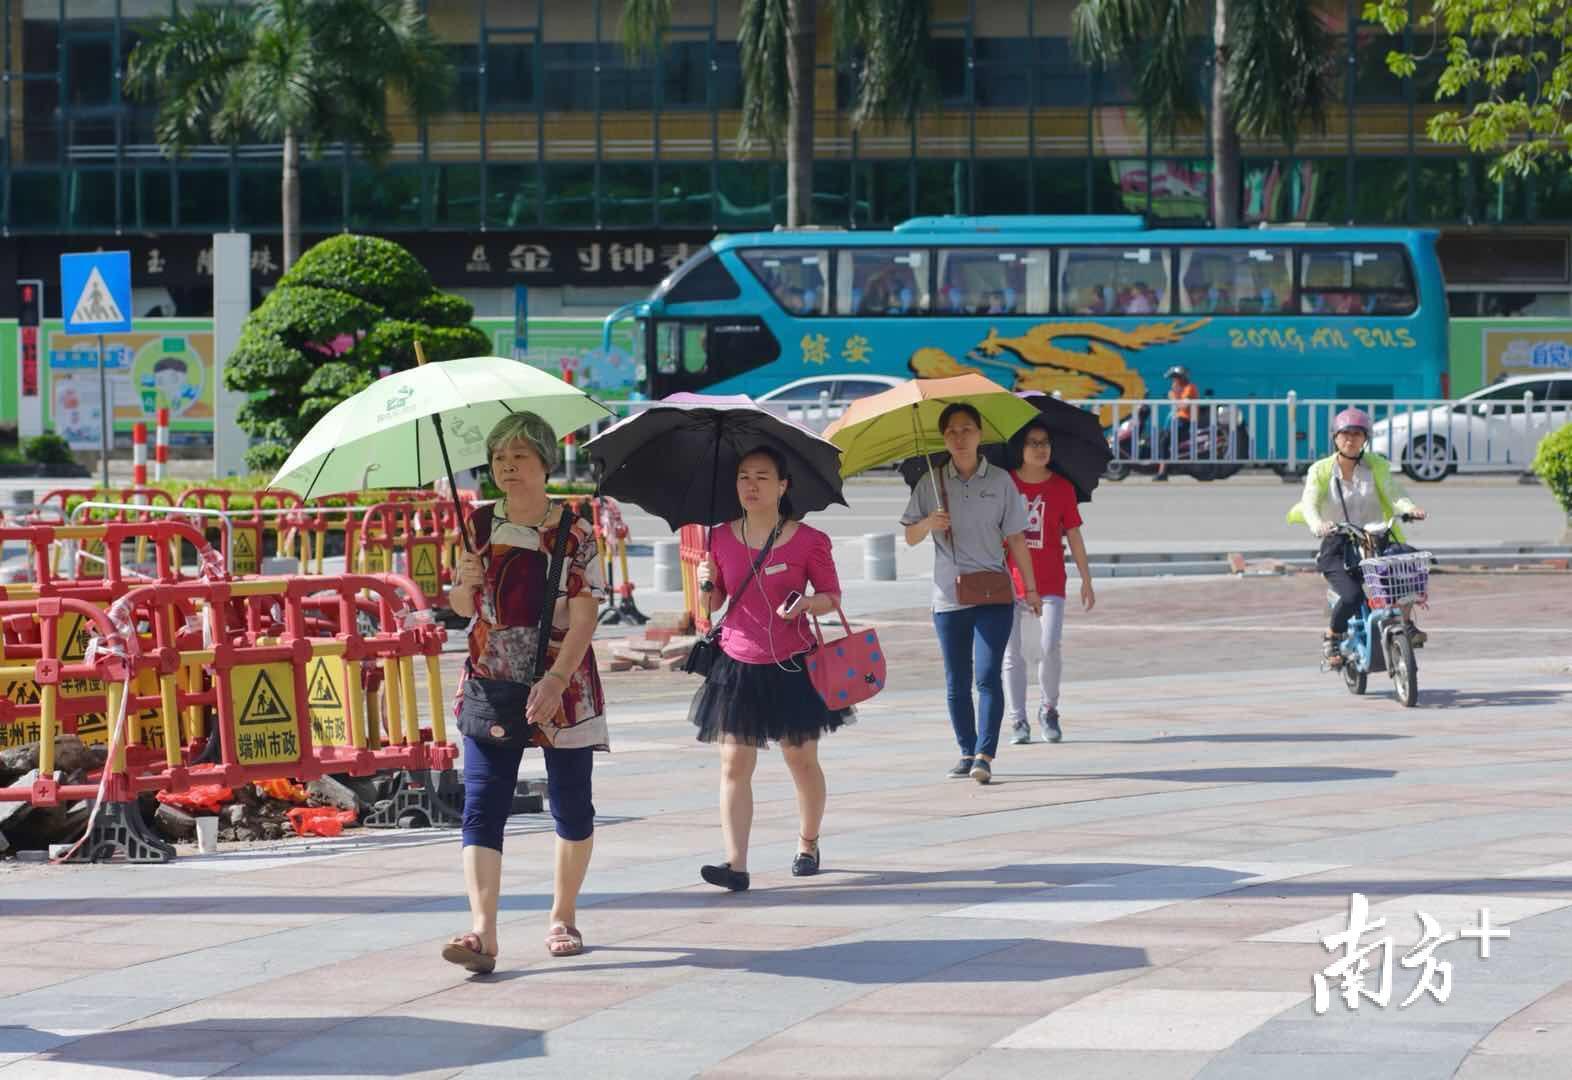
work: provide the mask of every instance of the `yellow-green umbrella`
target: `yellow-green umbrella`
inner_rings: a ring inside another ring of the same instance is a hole
[[[976,408],[981,418],[982,443],[1003,443],[1039,412],[1033,405],[978,373],[938,379],[916,379],[886,391],[857,400],[823,432],[824,437],[842,449],[841,470],[843,478],[907,458],[946,449],[937,421],[945,408],[960,402]]]

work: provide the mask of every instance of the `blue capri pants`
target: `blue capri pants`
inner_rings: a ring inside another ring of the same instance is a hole
[[[523,750],[479,742],[466,736],[463,741],[464,804],[462,833],[464,846],[477,845],[502,851],[504,829],[512,808]],[[595,811],[591,799],[593,749],[543,749],[547,775],[547,799],[558,837],[571,841],[582,841],[593,836]]]

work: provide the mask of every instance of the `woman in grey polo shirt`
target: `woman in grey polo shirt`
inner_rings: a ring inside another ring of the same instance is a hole
[[[962,757],[946,776],[990,783],[1005,707],[1001,670],[1012,627],[1015,600],[1012,587],[1000,588],[997,601],[963,603],[957,592],[962,575],[1006,574],[1006,547],[1022,570],[1026,605],[1039,616],[1042,607],[1024,538],[1028,515],[1023,498],[1006,470],[991,465],[978,454],[982,428],[979,412],[971,405],[955,402],[942,411],[939,425],[951,460],[940,468],[937,485],[928,477],[916,485],[902,519],[908,544],[914,546],[931,534],[934,538],[933,613],[945,666],[948,710]],[[975,708],[971,691],[974,680],[978,692]]]

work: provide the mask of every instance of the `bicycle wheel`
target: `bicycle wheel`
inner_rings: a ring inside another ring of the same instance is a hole
[[[1350,693],[1357,695],[1365,694],[1367,687],[1367,674],[1363,671],[1357,669],[1357,665],[1350,659],[1345,659],[1342,669],[1343,678],[1346,686]]]
[[[1405,707],[1412,708],[1417,702],[1418,692],[1417,665],[1412,646],[1405,631],[1393,635],[1391,642],[1391,673],[1398,702]]]

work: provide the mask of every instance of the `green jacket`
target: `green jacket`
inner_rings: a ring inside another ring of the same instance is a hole
[[[1322,510],[1328,505],[1336,453],[1314,463],[1308,471],[1301,500],[1292,507],[1287,516],[1288,522],[1306,524],[1312,532],[1317,532],[1325,517]],[[1398,480],[1394,478],[1390,461],[1380,456],[1366,451],[1362,460],[1371,470],[1379,502],[1385,515],[1394,518],[1399,514],[1412,511],[1416,506],[1407,496]],[[1394,524],[1390,535],[1393,540],[1400,543],[1407,542],[1399,525]]]

